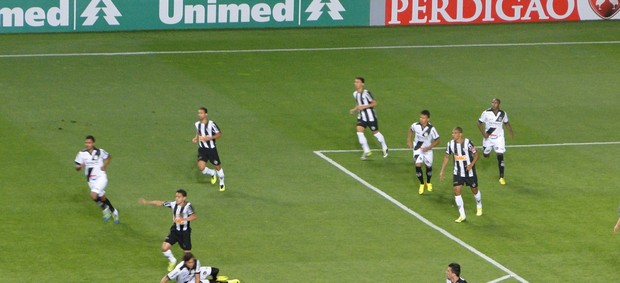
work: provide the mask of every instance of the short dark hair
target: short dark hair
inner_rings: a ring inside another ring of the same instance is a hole
[[[463,133],[463,129],[459,126],[455,127],[454,130],[456,130],[461,133]]]
[[[179,189],[175,192],[178,193],[179,193],[185,197],[187,196],[187,192],[183,189]]]
[[[363,77],[359,76],[355,77],[356,80],[359,80],[363,83],[365,83],[365,79]]]
[[[449,267],[455,275],[460,277],[461,270],[461,266],[457,263],[451,263],[448,265]]]
[[[91,135],[87,135],[85,138],[85,140],[93,140],[91,141],[95,142],[95,137]]]
[[[419,113],[426,116],[429,118],[430,118],[430,112],[427,110],[423,110]]]
[[[185,254],[184,252],[183,258],[182,258],[184,262],[185,262],[193,258],[195,258],[193,254],[190,252],[186,252]]]
[[[206,113],[208,113],[208,111],[206,107],[200,107],[199,110],[202,110]]]

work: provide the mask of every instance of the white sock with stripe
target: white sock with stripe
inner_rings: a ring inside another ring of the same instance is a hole
[[[208,175],[210,176],[214,176],[216,173],[216,171],[212,169],[206,167],[204,168],[206,169],[202,170],[202,174]]]
[[[375,137],[381,145],[383,150],[387,148],[387,145],[384,137],[380,132],[376,132],[378,133],[374,134]]]
[[[225,177],[224,172],[222,167],[220,170],[216,171],[217,174],[219,178],[220,182],[220,186],[223,185],[224,185],[224,175]]]
[[[177,260],[176,259],[173,255],[171,251],[172,250],[168,250],[164,252],[161,253],[171,262],[176,263]]]
[[[455,201],[459,211],[460,216],[464,218],[465,216],[464,203],[461,195],[457,195],[459,196],[455,196]]]
[[[360,144],[361,145],[364,152],[370,152],[370,149],[366,138],[363,132],[357,132],[358,139]]]

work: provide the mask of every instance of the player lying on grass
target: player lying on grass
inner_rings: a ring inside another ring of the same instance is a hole
[[[189,283],[231,283],[239,283],[239,279],[231,279],[229,280],[227,276],[218,276],[219,272],[219,269],[215,267],[205,266],[200,266],[200,261],[196,259],[192,253],[186,253],[183,257],[183,261],[179,263],[176,267],[162,278],[160,282],[162,283],[167,282],[170,280],[175,280],[176,282]]]

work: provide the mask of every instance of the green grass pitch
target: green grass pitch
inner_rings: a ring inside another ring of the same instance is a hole
[[[362,75],[379,103],[380,128],[391,148],[404,148],[408,126],[427,108],[444,144],[449,140],[451,128],[460,125],[477,146],[482,141],[475,122],[494,96],[501,98],[517,136],[507,144],[520,145],[620,141],[618,129],[620,50],[617,22],[369,28],[145,32],[0,36],[0,55],[116,52],[285,49],[393,46],[436,46],[432,48],[369,49],[312,51],[78,56],[0,57],[0,198],[3,235],[0,245],[0,282],[156,282],[165,274],[166,262],[159,250],[170,224],[169,209],[139,206],[138,198],[171,200],[177,187],[186,188],[199,217],[193,225],[194,254],[205,264],[219,267],[223,274],[249,282],[443,282],[446,265],[455,260],[463,265],[463,276],[471,282],[486,282],[505,276],[505,272],[426,225],[314,154],[317,149],[358,150],[354,129],[355,117],[350,114],[354,76]],[[603,145],[508,148],[505,188],[498,184],[495,156],[478,164],[485,216],[473,216],[474,200],[468,191],[463,192],[469,222],[457,225],[450,182],[437,180],[443,151],[435,151],[434,192],[419,196],[409,151],[392,151],[387,160],[376,154],[368,161],[359,161],[360,152],[324,153],[330,158],[416,212],[530,282],[610,282],[616,279],[620,252],[620,237],[611,231],[617,218],[620,144]],[[90,200],[83,174],[74,172],[72,162],[87,133],[97,137],[97,145],[109,151],[113,157],[109,170],[108,196],[121,213],[121,224],[102,223],[99,208]],[[218,144],[227,180],[227,192],[221,193],[196,170],[193,124],[199,106],[208,106],[210,118],[219,124],[224,134]],[[616,41],[605,44],[531,45],[436,47],[447,45]],[[178,259],[181,253],[177,245],[173,250]],[[379,146],[368,134],[372,148]],[[519,282],[512,277],[501,282]]]

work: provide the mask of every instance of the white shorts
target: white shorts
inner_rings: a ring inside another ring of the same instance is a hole
[[[505,146],[505,140],[503,135],[492,135],[487,138],[488,139],[483,139],[483,146],[484,150],[483,154],[488,155],[493,150],[498,154],[502,154],[506,151]]]
[[[428,167],[432,167],[433,161],[433,151],[429,150],[425,152],[420,149],[416,150],[414,150],[413,155],[414,160],[416,164],[420,164],[423,163]]]
[[[199,268],[200,276],[200,282],[210,283],[209,282],[209,280],[207,278],[210,274],[211,276],[212,268],[208,266],[203,266]],[[192,279],[193,281],[193,278]]]
[[[99,176],[91,178],[89,180],[88,184],[90,188],[90,191],[93,192],[97,193],[98,196],[101,197],[105,195],[105,189],[107,185],[108,181],[107,176],[103,175],[104,176]]]

